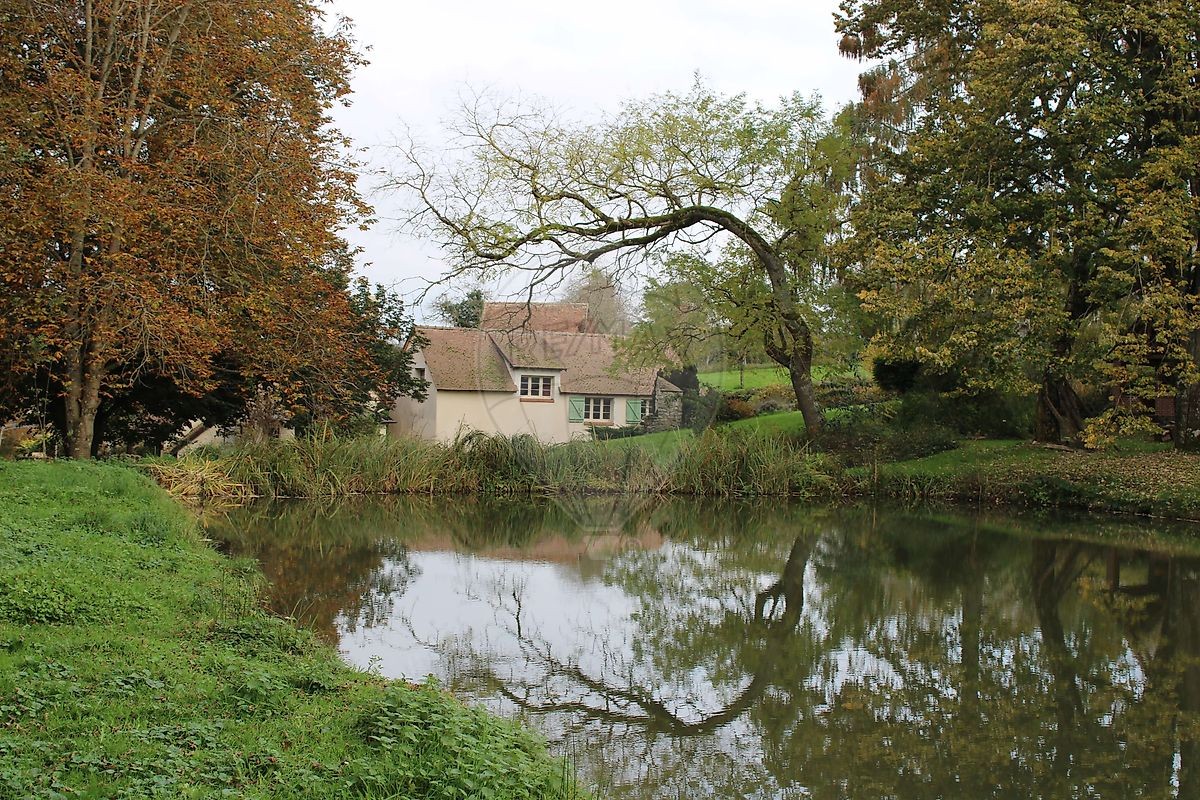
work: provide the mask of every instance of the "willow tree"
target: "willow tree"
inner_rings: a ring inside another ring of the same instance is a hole
[[[616,274],[646,264],[648,257],[669,249],[694,249],[710,243],[734,243],[750,257],[769,289],[774,326],[770,338],[772,357],[788,370],[799,408],[811,433],[823,424],[811,381],[814,310],[801,297],[813,270],[807,246],[822,242],[836,222],[833,202],[803,208],[801,200],[832,188],[822,146],[830,127],[817,103],[794,95],[771,107],[751,103],[743,96],[724,97],[697,83],[688,94],[666,94],[623,105],[618,113],[593,124],[566,123],[549,109],[477,100],[461,109],[443,156],[413,146],[406,147],[389,185],[415,198],[408,229],[438,241],[451,262],[451,275],[508,272],[524,276],[530,294],[597,265]]]
[[[219,353],[237,349],[265,383],[283,388],[289,374],[326,374],[333,387],[339,364],[360,356],[367,345],[346,326],[349,282],[344,268],[332,263],[339,245],[336,232],[364,208],[357,196],[343,136],[329,126],[329,108],[348,92],[348,72],[358,62],[343,25],[328,33],[316,7],[305,0],[0,0],[0,175],[0,342],[5,343],[1,383],[35,375],[63,407],[68,451],[78,458],[91,454],[96,416],[102,400],[153,374],[196,393],[212,387]]]
[[[881,340],[891,349],[967,373],[975,382],[1018,386],[1028,377],[1038,396],[1038,438],[1055,441],[1079,441],[1086,420],[1076,387],[1082,378],[1109,386],[1119,398],[1152,397],[1178,390],[1180,444],[1200,444],[1200,268],[1196,257],[1200,234],[1200,18],[1192,0],[1136,4],[1111,0],[973,0],[951,4],[914,4],[897,0],[846,0],[838,23],[846,55],[882,61],[862,77],[864,103],[884,143],[894,147],[876,191],[869,194],[856,222],[869,282],[863,297],[888,323]]]

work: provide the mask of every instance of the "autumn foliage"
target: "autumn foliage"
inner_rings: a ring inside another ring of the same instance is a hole
[[[178,395],[198,397],[222,387],[237,397],[268,390],[288,408],[314,414],[344,409],[376,390],[399,389],[399,365],[375,359],[387,331],[380,308],[353,302],[348,255],[336,232],[368,211],[356,192],[346,139],[329,124],[330,108],[348,93],[348,75],[358,60],[344,23],[330,27],[313,4],[299,0],[0,0],[0,397],[0,417],[37,401],[57,408],[70,454],[83,458],[94,450],[96,418],[103,405],[152,382]]]

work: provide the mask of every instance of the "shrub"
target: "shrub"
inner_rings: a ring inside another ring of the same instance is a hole
[[[916,360],[876,358],[872,365],[872,374],[876,385],[885,391],[903,394],[909,391],[914,387],[921,370],[921,364]]]
[[[877,386],[868,381],[852,376],[839,376],[822,381],[815,386],[815,394],[818,401],[823,407],[834,408],[877,403],[887,399],[886,394]]]
[[[914,424],[900,424],[890,421],[877,408],[845,413],[829,422],[816,443],[823,452],[835,454],[847,464],[859,465],[876,461],[904,460],[923,457],[957,447],[958,436],[955,431],[943,425],[925,421]]]
[[[908,392],[902,399],[896,417],[897,426],[904,427],[933,422],[952,429],[963,435],[997,439],[1024,438],[1031,433],[1034,405],[1034,398],[999,392],[984,392],[973,395],[948,394],[931,391]]]

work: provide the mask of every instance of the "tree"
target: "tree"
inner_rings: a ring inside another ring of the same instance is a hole
[[[309,408],[314,402],[292,378],[303,373],[329,387],[338,383],[337,364],[356,355],[336,349],[336,343],[354,342],[345,268],[335,258],[340,242],[334,232],[365,210],[354,189],[353,165],[345,157],[347,141],[329,125],[329,108],[348,92],[347,74],[358,61],[344,24],[327,33],[316,9],[304,0],[154,2],[150,0],[1,0],[0,5],[0,165],[6,190],[0,195],[0,339],[4,344],[4,402],[11,403],[34,374],[47,377],[41,388],[61,403],[69,454],[83,458],[93,451],[96,419],[104,401],[146,380],[168,382],[188,394],[202,394],[218,385],[221,353],[236,352],[239,372]]]
[[[813,352],[812,313],[800,298],[813,269],[811,247],[824,243],[836,221],[824,213],[840,203],[823,201],[805,209],[805,202],[826,192],[842,196],[831,176],[831,158],[821,145],[830,130],[817,103],[794,95],[772,108],[750,103],[744,96],[724,97],[697,83],[688,94],[667,94],[625,104],[618,114],[593,125],[567,124],[545,109],[487,104],[481,99],[465,107],[453,131],[453,155],[438,160],[413,145],[405,148],[390,185],[414,198],[408,228],[437,240],[453,264],[450,276],[511,271],[526,275],[530,293],[580,267],[600,266],[616,275],[669,248],[697,248],[710,241],[734,240],[760,272],[769,290],[773,321],[769,353],[788,370],[808,430],[817,432],[823,420],[814,396],[810,372]]]
[[[564,296],[565,302],[585,304],[588,308],[588,316],[595,332],[624,336],[628,333],[631,323],[630,305],[616,275],[607,273],[601,269],[593,267],[571,282]]]
[[[855,221],[868,278],[862,299],[885,323],[879,341],[892,353],[962,370],[977,384],[1031,384],[1038,396],[1037,437],[1052,441],[1079,441],[1085,420],[1075,386],[1082,379],[1101,381],[1121,397],[1151,397],[1179,389],[1180,436],[1200,426],[1193,416],[1200,407],[1200,316],[1197,244],[1200,239],[1200,111],[1200,35],[1194,3],[1184,0],[1132,5],[1114,0],[1024,3],[995,0],[920,6],[895,0],[849,0],[839,18],[843,50],[853,57],[885,59],[861,79],[866,111],[887,151],[880,183],[867,196]]]
[[[756,268],[735,256],[716,263],[694,253],[677,251],[662,259],[657,276],[650,279],[643,297],[642,316],[622,345],[622,351],[629,360],[640,363],[680,366],[703,365],[707,367],[725,368],[729,362],[738,363],[761,360],[766,357],[763,347],[764,340],[771,331],[770,294]]]
[[[484,304],[486,300],[485,294],[481,288],[475,287],[466,291],[463,295],[456,299],[451,295],[443,294],[434,303],[436,313],[442,320],[455,327],[470,328],[478,328],[481,324]]]

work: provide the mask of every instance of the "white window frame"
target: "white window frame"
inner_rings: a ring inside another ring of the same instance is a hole
[[[550,375],[521,375],[519,386],[519,397],[526,399],[535,399],[539,400],[552,399],[554,376]]]
[[[613,397],[584,397],[583,418],[585,422],[593,423],[602,422],[612,422]]]

